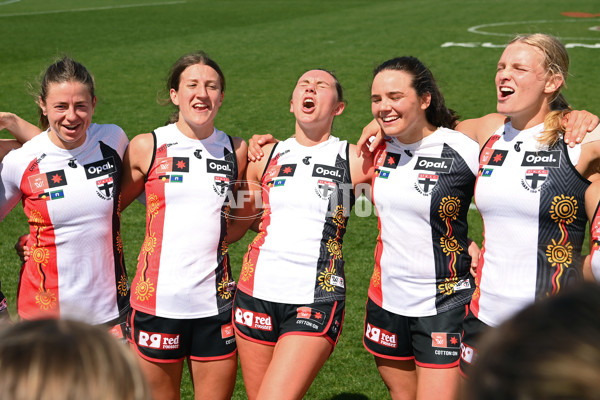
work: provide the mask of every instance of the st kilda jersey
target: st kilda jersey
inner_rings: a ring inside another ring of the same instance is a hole
[[[555,294],[568,285],[582,279],[581,251],[587,220],[584,203],[584,194],[590,183],[574,169],[581,151],[580,146],[569,148],[561,138],[553,148],[542,146],[536,139],[543,130],[543,124],[521,131],[517,130],[508,122],[490,138],[480,154],[480,167],[475,190],[475,202],[482,216],[484,225],[484,241],[477,277],[478,288],[473,296],[472,309],[475,316],[488,325],[495,326],[514,314],[536,299]]]
[[[157,129],[153,133],[155,139],[154,154],[145,186],[147,212],[145,239],[138,259],[137,272],[132,284],[132,307],[136,310],[166,318],[189,319],[212,316],[231,308],[235,287],[230,268],[227,244],[225,240],[229,203],[232,199],[232,190],[238,175],[237,161],[232,140],[228,135],[216,129],[207,139],[199,140],[189,138],[179,131],[174,123]]]
[[[244,259],[239,281],[239,289],[256,298],[285,304],[307,304],[320,301],[341,300],[345,299],[344,261],[342,257],[342,242],[350,211],[354,203],[354,195],[351,181],[348,157],[348,143],[331,136],[327,141],[308,147],[300,145],[294,138],[278,143],[273,149],[262,177],[262,191],[263,210],[261,230],[251,244]]]
[[[124,263],[118,203],[120,196],[120,182],[122,171],[122,158],[128,143],[126,135],[118,126],[91,124],[87,132],[85,143],[73,150],[60,149],[51,142],[47,132],[42,133],[5,157],[0,168],[0,220],[21,200],[29,223],[30,235],[27,244],[30,249],[30,257],[22,267],[19,283],[17,304],[19,315],[26,320],[44,317],[72,318],[94,324],[109,322],[128,310],[129,304],[129,287]]]
[[[375,266],[369,289],[369,297],[382,308],[400,315],[417,317],[434,315],[468,303],[475,287],[470,271],[471,258],[468,254],[467,231],[467,216],[477,173],[479,145],[463,134],[446,128],[439,128],[433,133],[414,144],[404,144],[393,138],[386,141],[376,152],[372,191],[372,198],[378,215],[380,231],[375,252]]]

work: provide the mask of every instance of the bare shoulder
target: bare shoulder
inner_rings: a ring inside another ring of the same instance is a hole
[[[598,141],[600,140],[600,123],[595,129],[590,132],[586,134],[582,141],[581,145],[588,143]]]
[[[482,147],[486,142],[498,128],[507,122],[507,119],[504,115],[496,113],[492,113],[479,118],[465,120],[458,123],[455,129],[456,130],[463,133],[479,143]]]

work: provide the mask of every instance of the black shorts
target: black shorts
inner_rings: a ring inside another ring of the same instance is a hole
[[[433,316],[421,317],[407,317],[387,311],[377,305],[369,298],[367,302],[363,339],[364,347],[375,356],[395,360],[414,360],[417,366],[432,368],[451,368],[458,365],[460,353],[460,337],[467,306],[462,306]]]
[[[236,344],[231,319],[231,310],[210,317],[193,319],[175,319],[165,318],[144,313],[131,309],[128,321],[131,331],[130,341],[142,357],[147,360],[160,363],[177,362],[188,357],[193,360],[208,361],[224,359],[234,355],[236,351]]]
[[[279,338],[288,335],[324,336],[335,347],[342,329],[345,305],[344,301],[319,302],[305,305],[277,303],[254,298],[239,290],[235,294],[233,317],[234,325],[236,332],[246,339],[255,342],[270,345],[275,345]]]
[[[461,345],[460,372],[464,377],[468,376],[471,365],[475,360],[477,356],[477,343],[482,334],[491,328],[491,327],[478,319],[470,310],[464,322],[464,327]]]

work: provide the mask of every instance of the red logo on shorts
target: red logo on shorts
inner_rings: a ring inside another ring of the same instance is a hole
[[[226,338],[233,336],[234,334],[233,328],[232,324],[221,325],[221,335],[223,339]]]
[[[140,330],[137,344],[142,347],[151,348],[161,350],[174,350],[179,349],[180,345],[180,334],[173,334],[157,333],[141,331]]]
[[[370,340],[381,345],[392,348],[397,348],[397,335],[367,323],[365,337]]]
[[[270,315],[246,310],[237,307],[235,311],[235,322],[239,324],[247,326],[253,329],[268,331],[272,331],[273,328],[272,323],[272,319]]]
[[[432,347],[445,348],[460,348],[460,335],[456,333],[436,332],[431,333],[432,341]]]

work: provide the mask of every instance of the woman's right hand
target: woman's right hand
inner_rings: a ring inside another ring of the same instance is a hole
[[[258,135],[254,134],[248,143],[248,160],[254,162],[259,161],[264,155],[262,147],[270,143],[275,143],[279,141],[269,134]]]
[[[368,125],[364,127],[361,136],[358,141],[356,149],[357,153],[357,156],[370,157],[378,146],[384,136],[382,131],[379,125],[376,120],[372,120]]]
[[[29,236],[29,234],[25,234],[21,236],[20,236],[14,246],[15,249],[22,263],[25,263],[28,259],[30,254],[30,250],[28,246],[26,246],[27,240]]]

